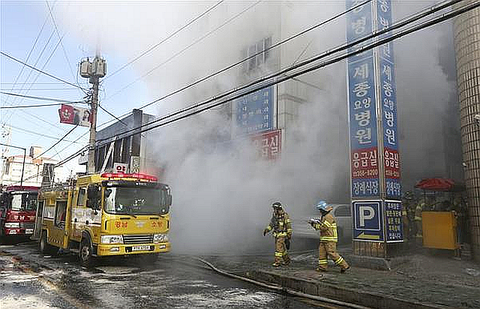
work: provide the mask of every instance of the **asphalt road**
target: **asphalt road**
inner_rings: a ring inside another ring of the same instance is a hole
[[[54,257],[43,257],[39,253],[34,242],[15,245],[0,245],[0,304],[2,309],[13,308],[79,308],[83,309],[98,308],[263,308],[337,308],[330,305],[325,306],[316,302],[275,293],[252,284],[233,279],[217,274],[201,263],[188,257],[169,254],[160,257],[154,265],[147,265],[140,259],[115,259],[103,260],[93,269],[86,269],[79,266],[76,256],[64,254]]]

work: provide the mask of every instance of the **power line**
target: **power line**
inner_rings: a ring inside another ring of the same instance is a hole
[[[33,65],[35,68],[41,59],[49,44],[54,35],[54,31],[52,31],[46,42],[43,47]],[[20,88],[20,91],[24,91],[23,90],[26,85],[25,83],[28,81],[33,72],[31,69],[28,73],[27,77],[25,79],[24,84],[23,82]],[[12,111],[9,116],[8,120],[3,119],[5,120],[3,122],[5,123],[12,117],[13,113]],[[16,102],[16,98],[13,98],[13,101],[8,104],[12,105]],[[25,68],[25,65],[22,65],[22,69]],[[34,86],[32,85],[31,84],[30,88]],[[25,91],[28,92],[28,91],[29,90]]]
[[[464,0],[452,0],[450,1],[445,1],[440,4],[436,5],[402,20],[392,25],[388,28],[374,32],[352,42],[343,44],[316,56],[269,75],[265,76],[247,84],[230,90],[199,103],[177,111],[165,117],[172,117],[177,115],[210,103],[233,94],[245,90],[249,92],[245,93],[241,93],[238,97],[251,93],[264,87],[253,90],[248,89],[262,83],[267,82],[276,77],[284,75],[294,70],[305,66],[309,64],[337,53],[346,50],[364,42],[405,26],[425,17]],[[122,134],[137,131],[141,128],[166,119],[163,117],[135,128],[122,132]],[[228,98],[227,102],[237,98],[237,96],[233,98]],[[110,139],[111,137],[99,140],[100,141]]]
[[[60,45],[61,42],[63,38],[63,36],[57,43],[47,59],[41,68],[42,72],[49,62]],[[58,129],[60,129],[57,125],[53,124],[46,120],[28,112],[29,111],[21,110],[22,112],[27,114],[49,125]],[[37,60],[34,65],[34,67],[36,66],[44,52],[55,32],[53,31],[43,49]],[[40,74],[38,74],[35,78],[34,83],[39,78]],[[26,80],[28,80],[28,79],[33,71],[30,71],[30,72]],[[27,90],[27,92],[33,87],[33,83]],[[13,111],[10,115],[10,118],[13,114]],[[19,102],[23,102],[23,98],[22,100]]]
[[[128,62],[112,73],[103,80],[104,81],[111,77],[115,75],[142,57],[149,53],[156,48],[177,34],[187,27],[207,14],[218,6],[225,1],[221,0],[201,14],[193,19],[183,26],[178,29],[168,36],[145,51],[133,59]]]
[[[44,134],[29,130],[25,129],[10,125],[8,125],[8,127],[13,128],[11,129],[22,131],[26,133],[32,134],[43,137],[51,139],[57,140],[60,138]],[[75,143],[79,144],[78,143],[77,141],[64,140],[66,142]]]
[[[137,82],[142,79],[151,74],[151,73],[172,60],[190,48],[203,40],[212,34],[225,26],[257,5],[264,0],[259,0],[254,3],[219,26],[193,42],[163,62],[156,66],[152,69],[129,84],[119,90],[112,95],[108,97],[103,101],[105,101],[113,97]]]
[[[49,4],[48,0],[45,0],[47,6],[51,17],[52,18],[52,22],[54,26],[56,33],[60,43],[66,60],[70,70],[70,72],[73,78],[75,79],[75,75],[73,72],[73,70],[69,59],[64,46],[62,42],[63,38],[63,36],[61,37],[55,20],[52,9]],[[82,93],[86,94],[86,91],[81,88],[80,89],[84,92]],[[80,87],[77,80],[77,82],[76,84]]]
[[[48,20],[48,18],[45,18],[45,20],[34,42],[32,47],[29,52],[25,61],[26,62],[28,62],[33,51],[39,39]],[[16,77],[12,86],[12,90],[11,88],[10,91],[13,91],[13,89],[17,83],[24,70],[25,66],[23,64],[22,67],[19,73]],[[23,86],[22,87],[23,89]]]
[[[34,96],[24,95],[21,94],[8,92],[0,91],[0,94],[4,94],[5,95],[19,97],[38,100],[52,101],[56,102],[73,103],[71,104],[80,103],[87,103],[84,101],[74,101],[62,99],[49,98],[45,97]],[[9,108],[19,108],[19,106],[1,106],[0,108],[4,109]],[[36,107],[41,105],[37,105],[33,107]],[[59,105],[57,104],[50,104],[53,105]],[[45,105],[43,106],[47,106],[49,105]]]
[[[30,88],[29,91],[68,91],[72,90],[76,91],[78,89],[70,88]],[[13,88],[0,88],[1,91],[5,91],[9,90],[12,91],[21,90],[23,89]]]
[[[40,157],[49,151],[58,144],[72,132],[79,126],[77,125],[76,125],[61,138],[50,147],[46,150],[37,156],[32,159],[36,159]]]
[[[371,2],[373,0],[368,0],[364,2],[354,6],[349,9],[337,14],[332,17],[325,20],[302,31],[267,48],[230,65],[222,69],[204,77],[197,80],[198,81],[193,82],[165,95],[160,98],[148,103],[141,106],[137,109],[143,109],[154,104],[166,99],[174,95],[190,88],[202,82],[222,73],[247,61],[263,53],[278,47],[302,35],[328,23],[350,12]],[[118,117],[123,117],[129,114],[125,113]],[[114,120],[111,120],[99,126],[101,126],[110,122]]]
[[[88,90],[84,88],[57,77],[51,74],[41,70],[22,61],[14,57],[9,55],[6,53],[2,51],[0,51],[0,54],[14,61],[24,65],[31,69],[36,71],[40,73],[50,77],[56,80],[60,81],[73,87],[75,87],[84,90]]]
[[[433,18],[403,30],[400,32],[378,40],[372,43],[369,43],[359,47],[353,51],[347,51],[351,44],[345,44],[346,53],[324,62],[312,66],[304,70],[288,76],[286,75],[281,76],[278,80],[270,82],[262,86],[266,87],[283,82],[298,76],[341,61],[353,56],[395,40],[407,35],[442,22],[461,14],[480,7],[480,2],[470,4]],[[123,136],[123,134],[118,134],[124,137],[130,136],[148,131],[194,115],[219,105],[227,103],[233,99],[238,98],[247,94],[257,91],[262,88],[260,87],[238,95],[236,97],[225,100],[203,108],[190,113],[146,129],[138,130],[148,124],[136,128],[137,132]],[[415,14],[401,22],[402,26],[407,25],[416,21],[416,17],[420,16],[424,17],[447,7],[455,3],[463,1],[464,0],[453,0],[446,4],[444,2],[425,11]],[[392,26],[386,29],[375,33],[366,37],[368,41],[372,37],[377,37],[385,33],[392,31],[394,26]],[[56,167],[61,165],[69,161],[79,155],[81,150],[56,165]],[[353,42],[356,46],[359,42],[364,42],[364,38]],[[166,119],[172,115],[162,117]],[[108,139],[107,138],[97,141],[98,142]],[[199,105],[194,106],[194,108],[198,107]]]
[[[52,103],[48,104],[44,104],[28,105],[24,105],[6,106],[1,106],[0,109],[21,109],[30,108],[49,107],[63,105],[63,103]],[[84,103],[82,102],[69,102],[73,104],[78,103]]]

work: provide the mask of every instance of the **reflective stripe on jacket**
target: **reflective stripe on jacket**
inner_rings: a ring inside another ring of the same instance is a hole
[[[337,229],[336,221],[333,215],[329,213],[328,214],[324,216],[320,222],[313,225],[315,229],[320,231],[320,241],[327,242],[337,242],[338,240]]]
[[[281,216],[275,217],[277,216],[273,215],[270,224],[269,224],[266,229],[270,232],[273,228],[273,236],[276,237],[291,237],[292,232],[291,221],[288,215],[285,211]]]
[[[415,211],[415,215],[414,220],[417,221],[421,221],[422,219],[422,212],[424,207],[425,209],[425,203],[421,202],[422,203],[417,204]]]

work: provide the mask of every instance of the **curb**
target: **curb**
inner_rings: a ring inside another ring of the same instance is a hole
[[[417,309],[441,309],[452,308],[446,306],[409,301],[389,296],[386,296],[378,293],[366,292],[354,289],[344,288],[330,284],[315,280],[301,279],[265,271],[255,270],[244,273],[245,277],[255,280],[276,284],[299,292],[316,296],[321,296],[356,304],[372,308],[383,309],[402,309],[406,308]]]

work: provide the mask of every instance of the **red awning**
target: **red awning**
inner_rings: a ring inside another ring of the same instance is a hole
[[[465,189],[464,185],[456,183],[452,179],[442,178],[426,178],[428,179],[423,179],[416,184],[415,187],[421,189],[425,190],[440,191],[461,191],[465,190]]]

